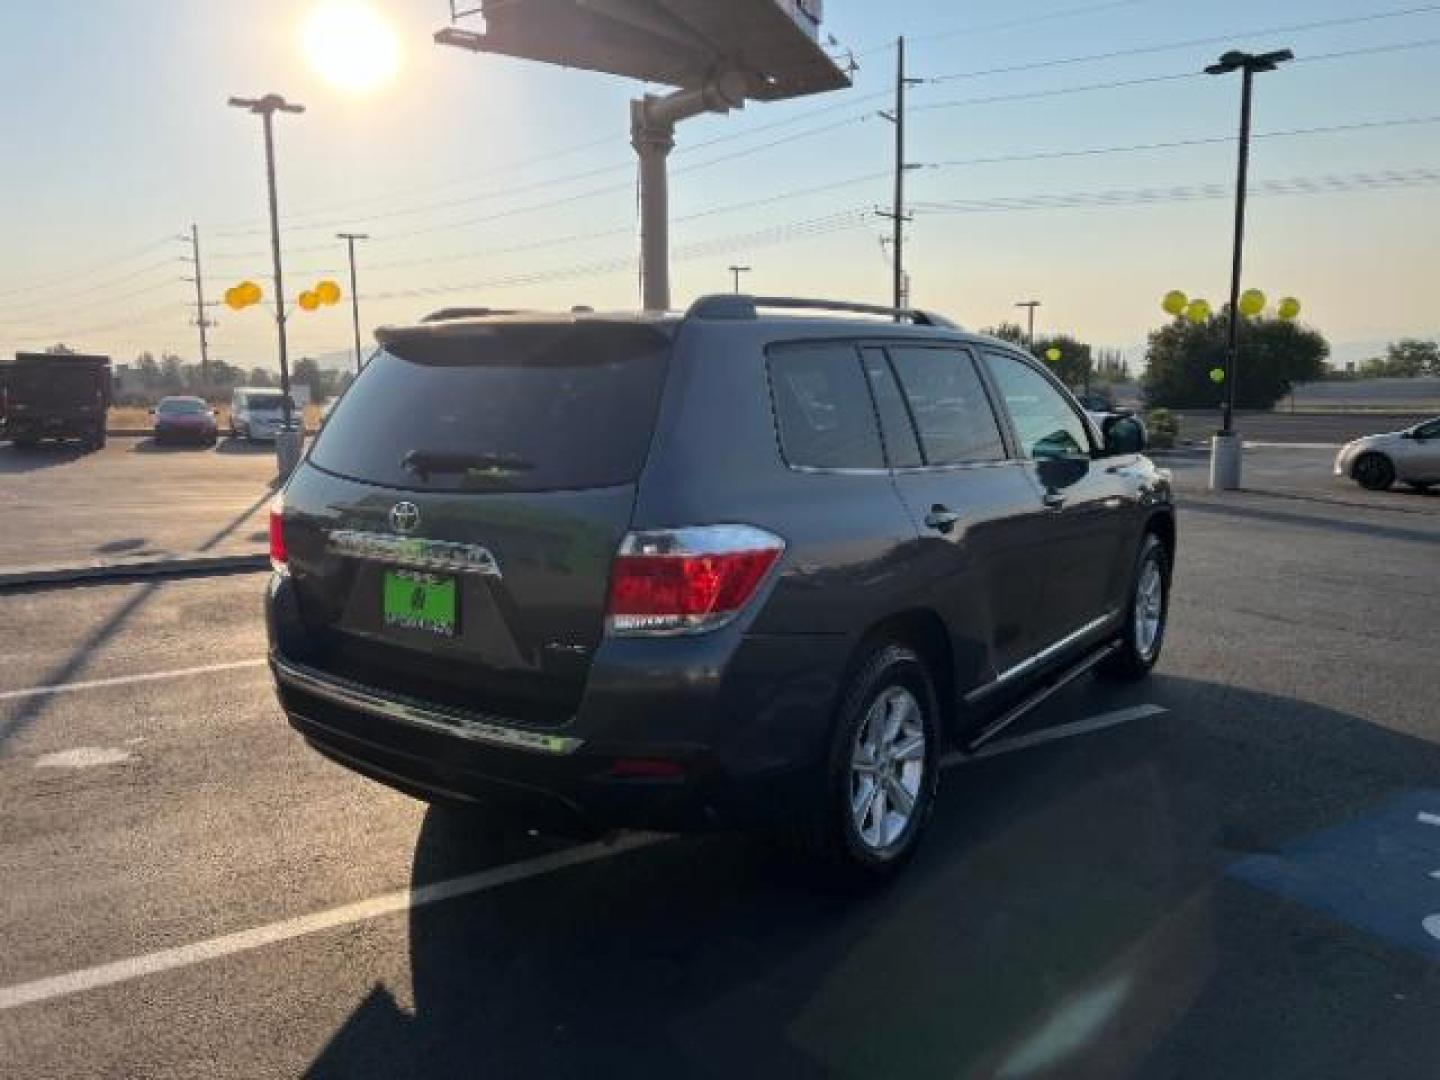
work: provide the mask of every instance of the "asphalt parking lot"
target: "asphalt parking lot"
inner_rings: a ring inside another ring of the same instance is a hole
[[[16,1076],[1015,1076],[1432,1077],[1440,1055],[1440,621],[1440,499],[1397,492],[1374,498],[1313,471],[1323,452],[1295,449],[1252,453],[1243,494],[1203,494],[1203,461],[1169,460],[1183,496],[1177,589],[1166,657],[1148,683],[1122,689],[1082,679],[984,756],[948,770],[932,830],[916,861],[891,889],[858,899],[824,893],[778,854],[735,837],[625,837],[611,847],[496,834],[368,783],[311,754],[283,723],[268,685],[258,611],[263,575],[81,587],[0,596],[0,1003],[0,1072]]]
[[[274,446],[222,440],[218,446],[158,445],[149,437],[112,437],[104,450],[89,455],[72,445],[46,444],[26,452],[0,442],[0,512],[6,525],[0,531],[0,568],[194,552],[221,554],[256,550],[265,544],[266,512],[275,470]]]

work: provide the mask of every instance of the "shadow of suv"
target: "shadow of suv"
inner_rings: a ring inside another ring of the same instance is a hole
[[[271,509],[272,576],[267,603],[271,666],[289,720],[317,750],[363,774],[428,800],[472,802],[503,819],[559,829],[780,827],[827,864],[863,878],[888,874],[912,852],[934,800],[942,755],[975,748],[1066,682],[1091,669],[1130,679],[1149,671],[1163,643],[1176,534],[1169,480],[1143,456],[1143,429],[1121,419],[1101,435],[1065,388],[1024,353],[924,313],[790,299],[715,296],[678,314],[480,314],[379,331],[380,350],[349,391]]]

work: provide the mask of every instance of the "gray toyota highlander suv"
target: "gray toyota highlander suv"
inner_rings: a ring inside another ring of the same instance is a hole
[[[460,313],[377,333],[380,349],[336,409],[271,511],[270,661],[289,721],[321,753],[365,775],[430,801],[472,803],[502,820],[569,830],[779,828],[828,864],[862,878],[883,876],[911,854],[934,801],[942,755],[979,745],[1064,683],[1091,669],[1116,678],[1142,677],[1156,661],[1163,642],[1176,537],[1169,482],[1143,455],[1143,429],[1119,416],[1100,432],[1063,386],[1027,354],[924,313],[790,299],[721,296],[699,299],[686,314]]]

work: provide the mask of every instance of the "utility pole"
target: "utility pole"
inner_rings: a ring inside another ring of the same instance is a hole
[[[893,124],[895,128],[894,196],[892,211],[877,211],[879,216],[892,219],[893,235],[891,240],[892,270],[892,306],[898,310],[907,305],[907,282],[904,266],[904,224],[913,219],[905,212],[905,173],[915,167],[906,162],[905,152],[906,88],[924,81],[906,77],[905,48],[905,37],[897,38],[897,66],[894,113],[882,111],[879,115]]]
[[[298,462],[304,431],[293,432],[286,327],[286,317],[278,216],[278,203],[274,160],[273,113],[278,112],[297,114],[305,112],[303,105],[288,103],[282,96],[272,93],[258,99],[230,98],[228,104],[261,116],[263,127],[279,353],[284,429],[277,438],[277,457],[281,477],[288,476]]]
[[[748,266],[730,265],[729,270],[733,278],[733,290],[737,295],[740,291],[740,277],[742,273],[750,273],[752,268]]]
[[[1234,50],[1223,54],[1216,63],[1204,68],[1208,75],[1222,75],[1238,70],[1242,72],[1242,83],[1231,285],[1225,370],[1226,395],[1222,409],[1222,427],[1212,445],[1210,487],[1231,490],[1239,488],[1241,473],[1241,445],[1235,434],[1233,424],[1237,393],[1238,334],[1240,313],[1238,309],[1242,275],[1251,121],[1253,78],[1256,73],[1274,71],[1279,64],[1295,59],[1292,50],[1284,49],[1256,55]]]
[[[358,299],[355,251],[355,240],[369,240],[368,234],[342,232],[336,234],[337,238],[346,240],[348,249],[350,280],[350,290],[354,335],[355,367],[357,377],[362,369],[362,351]]]
[[[1043,305],[1039,300],[1032,300],[1017,302],[1014,307],[1028,309],[1027,334],[1027,348],[1033,351],[1034,345],[1034,327],[1035,309]]]
[[[192,250],[191,260],[194,267],[194,279],[184,279],[193,282],[196,289],[196,323],[199,333],[202,382],[208,375],[208,347],[207,330],[213,323],[207,318],[203,287],[203,275],[201,265],[200,244],[197,225],[192,223],[190,231],[190,239]]]

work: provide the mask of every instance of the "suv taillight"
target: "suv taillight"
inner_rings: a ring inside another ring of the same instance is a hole
[[[273,569],[282,573],[287,570],[288,558],[284,532],[284,506],[282,497],[278,495],[271,502],[269,513],[269,549],[270,559]]]
[[[784,539],[749,525],[717,525],[632,532],[625,537],[612,567],[606,615],[606,631],[616,636],[661,636],[707,632],[729,622],[749,601],[785,549]]]

